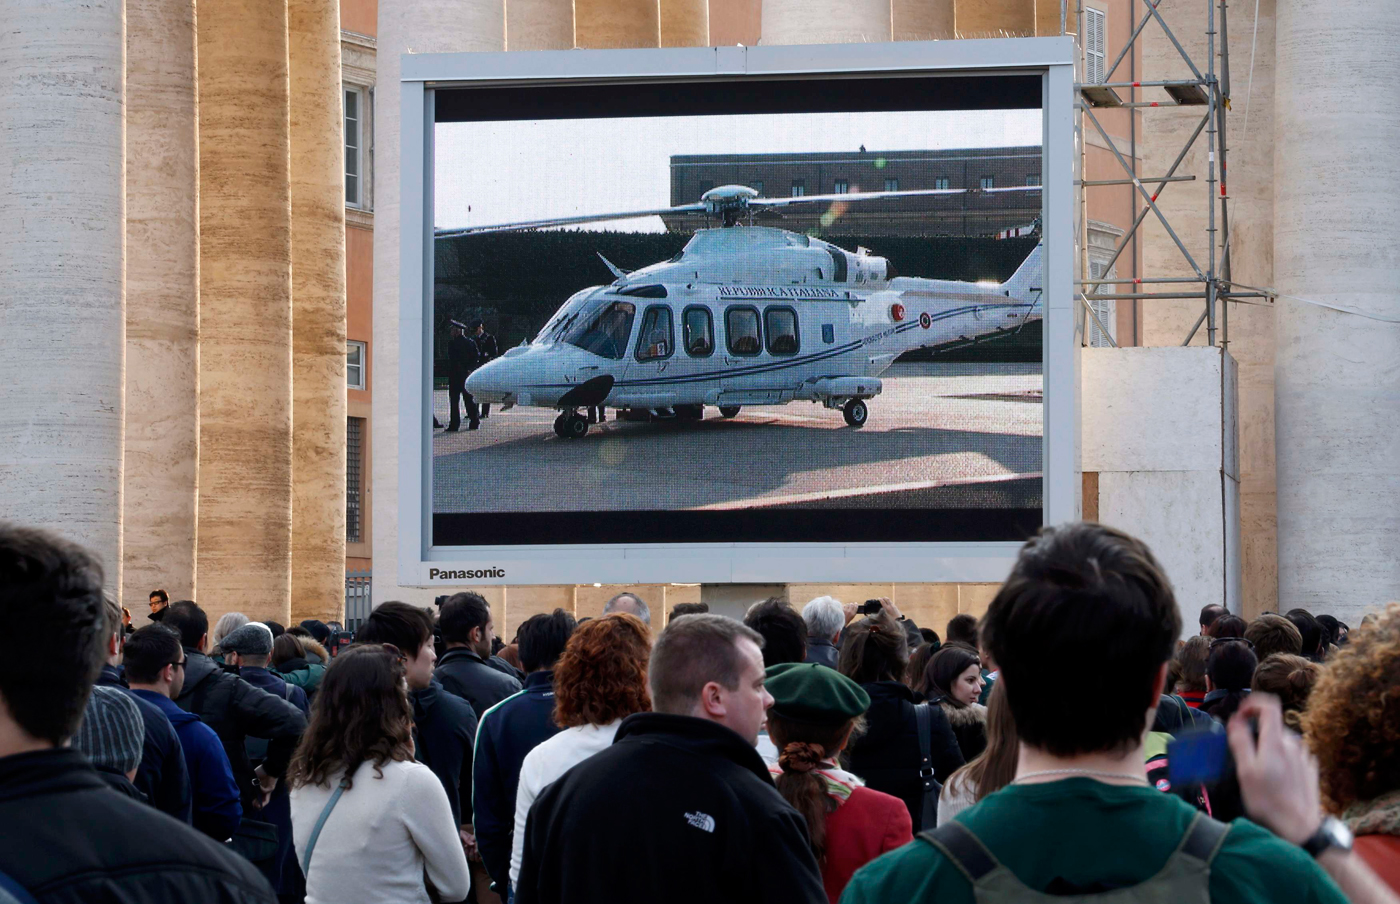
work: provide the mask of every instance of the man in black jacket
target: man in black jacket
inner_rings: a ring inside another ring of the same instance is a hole
[[[296,706],[254,686],[222,668],[205,654],[208,642],[208,617],[194,601],[179,601],[168,608],[163,624],[179,633],[187,654],[183,687],[174,702],[183,710],[195,713],[217,733],[229,758],[245,815],[261,808],[276,787],[307,724],[307,719]],[[266,759],[255,770],[246,750],[247,736],[265,739],[269,742]]]
[[[494,629],[490,608],[483,597],[473,592],[456,593],[443,603],[438,617],[438,628],[447,650],[436,667],[436,676],[445,689],[466,700],[472,707],[479,721],[488,709],[522,689],[521,683],[488,664],[491,654]]]
[[[489,876],[502,896],[508,884],[515,818],[515,809],[520,773],[525,757],[534,748],[561,730],[552,718],[555,704],[553,670],[577,624],[572,615],[559,608],[552,613],[534,615],[521,624],[517,634],[521,662],[527,672],[525,689],[487,710],[480,720],[473,775],[474,830],[480,854]]]
[[[63,747],[74,733],[104,659],[105,622],[101,566],[84,550],[44,532],[0,523],[0,618],[7,624],[22,624],[45,643],[15,645],[0,662],[0,828],[0,873],[43,904],[85,904],[89,902],[221,902],[225,904],[271,904],[276,900],[268,884],[249,863],[184,824],[143,803],[113,793],[78,750]]]
[[[184,755],[177,733],[169,720],[155,705],[131,692],[119,667],[126,636],[123,631],[121,607],[109,596],[105,601],[105,649],[106,661],[96,681],[97,686],[117,687],[134,701],[142,715],[144,730],[142,758],[133,784],[153,806],[188,824],[192,819],[192,790]]]
[[[471,324],[472,338],[478,350],[478,358],[477,367],[482,366],[499,355],[498,347],[496,338],[485,330],[484,323],[480,320],[476,320]],[[479,414],[482,419],[489,417],[490,404],[479,404]]]
[[[392,644],[405,659],[406,677],[413,705],[416,758],[436,775],[447,794],[456,825],[460,828],[471,821],[470,783],[472,772],[472,753],[477,727],[477,717],[466,701],[444,689],[434,676],[436,657],[433,640],[433,620],[431,611],[392,600],[374,609],[357,632],[357,643]]]
[[[763,688],[762,636],[734,621],[717,615],[693,615],[674,621],[659,637],[652,653],[648,677],[654,711],[625,718],[611,747],[582,762],[548,787],[533,805],[527,825],[517,902],[607,901],[619,904],[666,902],[782,902],[786,904],[821,904],[828,901],[802,816],[781,798],[753,745],[773,698]]]
[[[466,336],[463,324],[452,320],[451,337],[448,343],[448,382],[450,406],[450,420],[445,432],[457,432],[460,427],[459,405],[464,401],[469,419],[469,429],[479,429],[479,412],[472,396],[465,390],[465,380],[480,362],[476,344]]]

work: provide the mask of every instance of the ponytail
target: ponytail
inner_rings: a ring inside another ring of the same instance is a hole
[[[792,742],[784,745],[779,758],[779,766],[783,771],[774,780],[781,796],[800,813],[806,821],[812,851],[819,864],[825,864],[826,837],[825,818],[834,808],[825,788],[825,780],[814,770],[826,755],[824,748],[816,744],[803,742]]]

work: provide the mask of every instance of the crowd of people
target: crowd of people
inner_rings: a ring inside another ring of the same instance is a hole
[[[0,661],[0,901],[441,902],[706,901],[879,904],[1046,900],[1397,902],[1400,888],[1400,603],[1374,609],[1356,627],[1299,609],[1248,621],[1213,605],[1201,610],[1199,633],[1183,642],[1180,607],[1165,573],[1142,542],[1096,523],[1047,528],[1028,543],[982,619],[960,613],[938,632],[915,624],[888,598],[856,605],[821,596],[797,609],[778,597],[753,604],[740,621],[709,612],[703,603],[675,607],[660,629],[640,596],[621,593],[591,620],[560,609],[524,620],[505,643],[482,596],[458,592],[433,610],[393,601],[376,607],[346,646],[333,628],[313,620],[290,628],[228,612],[214,622],[196,602],[151,594],[151,624],[133,630],[128,613],[102,591],[103,571],[86,551],[44,532],[0,523],[0,617],[36,638]]]

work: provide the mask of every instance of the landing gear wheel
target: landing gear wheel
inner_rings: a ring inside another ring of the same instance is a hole
[[[722,417],[727,419],[731,419],[737,416],[741,409],[741,406],[734,405],[732,406],[719,406],[719,411]]]
[[[555,420],[553,425],[554,431],[560,438],[567,438],[567,421],[570,416],[569,412],[562,412]]]
[[[578,414],[572,414],[567,419],[564,426],[566,432],[565,437],[572,439],[581,439],[589,432],[589,426],[587,418]]]
[[[865,423],[868,416],[868,409],[863,400],[853,399],[846,403],[843,409],[844,421],[853,428],[861,428]]]

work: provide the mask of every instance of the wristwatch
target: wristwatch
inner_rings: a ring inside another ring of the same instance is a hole
[[[1354,836],[1350,829],[1340,820],[1334,817],[1329,816],[1324,818],[1318,830],[1300,846],[1315,859],[1330,848],[1346,852],[1352,849]]]

